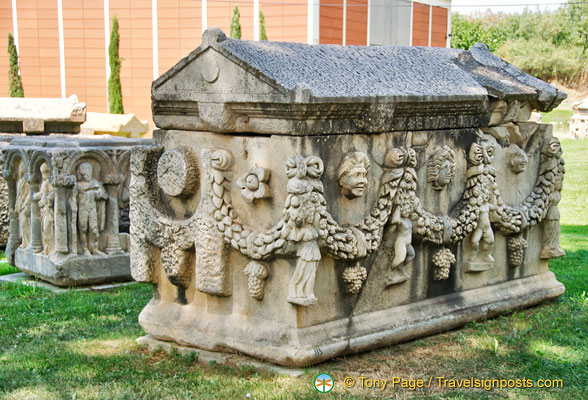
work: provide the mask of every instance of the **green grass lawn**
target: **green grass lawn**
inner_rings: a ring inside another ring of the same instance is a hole
[[[564,108],[560,106],[548,113],[542,113],[541,118],[541,122],[547,124],[554,122],[557,123],[561,123],[567,128],[569,125],[569,119],[573,116],[573,112],[571,108]]]
[[[8,264],[5,258],[5,256],[4,251],[0,250],[0,276],[4,275],[12,274],[18,272],[20,271],[15,267]]]
[[[573,111],[570,104],[562,104],[550,112],[541,114],[541,122],[545,124],[553,123],[554,133],[561,137],[568,137],[569,133],[569,121],[573,114]]]
[[[144,333],[137,322],[138,314],[151,297],[151,288],[147,285],[137,284],[106,292],[71,292],[56,294],[32,287],[4,283],[0,288],[0,399],[195,399],[232,399],[399,398],[487,399],[502,398],[545,399],[588,399],[588,141],[563,140],[562,144],[567,162],[566,181],[561,204],[562,228],[561,242],[568,255],[550,262],[551,268],[566,288],[566,293],[555,301],[483,322],[470,323],[463,328],[398,345],[333,360],[305,370],[305,375],[297,378],[261,373],[251,369],[197,364],[194,356],[168,355],[162,352],[148,352],[133,341]],[[383,391],[376,389],[345,389],[341,382],[346,376],[390,379],[397,377],[427,380],[431,377],[517,379],[562,379],[564,387],[555,389],[534,388],[479,390],[431,387],[414,391],[388,387]],[[311,384],[318,372],[330,372],[335,378],[335,388],[330,394],[318,394]]]

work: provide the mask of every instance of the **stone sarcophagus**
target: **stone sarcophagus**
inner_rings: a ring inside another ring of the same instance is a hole
[[[572,105],[573,114],[569,121],[571,138],[579,139],[583,139],[588,137],[588,97],[582,100],[577,102]]]
[[[527,122],[532,110],[550,110],[566,95],[491,55],[485,47],[474,47],[471,51],[409,47],[310,46],[301,44],[231,40],[216,28],[204,33],[203,44],[152,84],[154,121],[159,128],[154,134],[154,146],[133,148],[131,160],[131,269],[134,279],[154,284],[154,296],[138,318],[145,331],[155,337],[210,350],[237,351],[281,364],[299,366],[444,330],[561,295],[565,289],[548,269],[547,259],[560,256],[558,210],[564,170],[559,143],[548,126]]]
[[[86,104],[79,102],[77,96],[73,95],[68,98],[0,98],[0,151],[9,144],[12,139],[26,135],[44,135],[53,133],[68,134],[76,134],[80,132],[80,126],[86,119]],[[0,179],[0,247],[5,248],[7,244],[9,235],[8,197],[5,180]],[[0,172],[3,168],[3,160],[0,160]]]
[[[128,213],[130,176],[129,171],[130,152],[133,145],[147,145],[150,140],[125,139],[109,136],[83,137],[51,136],[31,138],[15,138],[3,149],[4,167],[3,173],[8,189],[8,204],[10,220],[10,235],[6,251],[7,259],[22,271],[61,286],[80,285],[130,279],[128,220],[126,234],[124,230],[124,220]]]

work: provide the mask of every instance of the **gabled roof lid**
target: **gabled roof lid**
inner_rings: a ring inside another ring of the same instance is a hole
[[[230,40],[219,28],[212,28],[203,33],[203,44],[153,83],[152,91],[154,120],[160,128],[233,132],[306,135],[404,130],[476,127],[486,125],[490,118],[488,102],[497,99],[524,102],[539,110],[550,110],[565,98],[565,94],[544,82],[530,76],[491,54],[486,47],[477,45],[470,51],[426,47],[311,45],[283,42]]]

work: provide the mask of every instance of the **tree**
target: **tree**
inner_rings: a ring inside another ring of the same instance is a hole
[[[259,15],[260,33],[260,40],[268,40],[267,37],[265,24],[265,20],[264,15],[260,9]]]
[[[582,49],[582,54],[585,54],[588,47],[588,0],[578,1],[570,0],[567,4],[566,8],[570,17],[572,28],[577,36],[576,42]]]
[[[239,19],[240,17],[240,13],[237,5],[235,5],[230,26],[230,37],[236,39],[241,39],[241,25]]]
[[[500,46],[506,42],[507,36],[500,24],[494,25],[489,24],[484,14],[483,19],[479,17],[463,16],[457,13],[452,15],[451,47],[469,50],[471,46],[477,43],[483,43],[487,45],[492,52],[496,51]]]
[[[112,27],[109,48],[109,56],[110,74],[108,82],[108,90],[109,112],[115,114],[123,114],[124,112],[122,98],[122,92],[120,78],[120,74],[121,60],[119,56],[119,45],[118,20],[116,16],[112,19]]]
[[[9,31],[8,36],[8,48],[7,48],[9,56],[9,93],[10,97],[24,97],[24,92],[20,75],[18,54],[17,51],[12,34]]]

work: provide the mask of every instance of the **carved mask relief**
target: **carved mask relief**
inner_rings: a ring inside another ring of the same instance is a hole
[[[434,190],[442,190],[453,180],[455,173],[455,153],[448,146],[444,145],[436,150],[428,161],[427,168],[427,181],[431,183]]]
[[[350,199],[363,196],[368,180],[368,173],[370,166],[370,161],[367,155],[362,152],[353,152],[345,155],[345,156],[338,170],[338,176],[343,195]]]
[[[516,174],[520,174],[526,169],[528,162],[528,157],[526,153],[518,146],[513,144],[509,146],[508,151],[508,165],[512,172]]]

